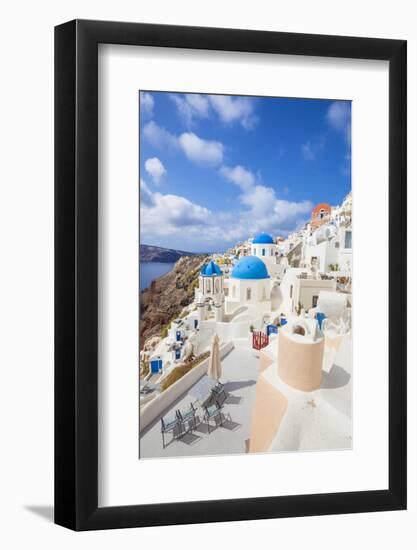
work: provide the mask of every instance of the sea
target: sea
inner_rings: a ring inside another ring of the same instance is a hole
[[[171,271],[175,263],[163,262],[140,262],[140,291],[150,286],[151,282],[155,279]]]

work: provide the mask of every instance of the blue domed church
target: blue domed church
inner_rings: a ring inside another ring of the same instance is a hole
[[[202,267],[199,278],[199,284],[197,296],[197,309],[199,313],[199,322],[207,320],[209,311],[214,307],[215,317],[215,321],[222,321],[224,312],[224,280],[222,270],[212,259],[210,262]]]
[[[238,302],[242,304],[254,304],[267,301],[270,299],[271,280],[265,263],[259,258],[255,256],[244,256],[237,262],[232,271],[231,276],[228,282],[228,302]]]
[[[252,241],[251,246],[251,252],[253,256],[259,257],[263,259],[268,258],[275,258],[276,252],[276,245],[273,239],[269,234],[262,232],[255,236]]]
[[[242,256],[235,264],[229,276],[224,276],[222,269],[212,260],[203,266],[199,278],[199,286],[196,293],[196,308],[198,312],[199,325],[202,329],[211,327],[211,323],[216,323],[216,331],[224,339],[246,336],[251,326],[259,330],[279,313],[278,308],[282,300],[279,290],[279,281],[276,276],[278,268],[275,242],[271,236],[265,233],[260,233],[251,240],[250,256]]]

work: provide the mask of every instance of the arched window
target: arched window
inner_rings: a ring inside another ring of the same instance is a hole
[[[206,284],[206,293],[211,293],[211,281],[208,277],[207,279]]]
[[[251,300],[251,288],[247,288],[246,291],[246,300],[249,300],[247,301]]]
[[[253,255],[256,256],[256,249],[254,246],[253,251]]]
[[[263,248],[262,251],[262,256],[265,256],[265,248]]]
[[[295,334],[303,335],[304,337],[305,333],[305,329],[299,325],[295,325],[292,332]]]

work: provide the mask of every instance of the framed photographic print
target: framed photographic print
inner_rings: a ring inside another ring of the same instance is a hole
[[[55,28],[55,225],[56,283],[55,396],[55,522],[79,530],[393,510],[406,508],[406,41],[94,21],[70,21]]]

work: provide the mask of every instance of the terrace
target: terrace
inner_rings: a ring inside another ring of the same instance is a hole
[[[221,380],[225,385],[225,389],[229,396],[223,406],[224,421],[222,425],[214,425],[211,421],[210,426],[203,419],[204,410],[198,405],[197,409],[197,428],[185,434],[179,439],[172,440],[171,434],[166,435],[166,445],[163,449],[161,433],[161,423],[159,418],[146,428],[140,438],[140,458],[160,458],[186,456],[198,456],[224,454],[239,454],[248,452],[248,442],[250,433],[252,409],[254,404],[256,383],[258,378],[258,359],[251,349],[247,339],[238,339],[234,341],[235,347],[222,361],[222,375]],[[190,402],[197,406],[202,399],[197,399],[199,395],[203,396],[211,380],[205,375],[176,401],[172,405],[168,410],[164,411],[163,416],[173,416],[178,408],[183,411],[189,410]]]

